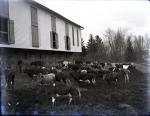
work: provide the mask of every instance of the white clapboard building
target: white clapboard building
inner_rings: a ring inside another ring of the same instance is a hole
[[[1,59],[6,60],[6,62],[17,63],[17,60],[29,61],[31,62],[32,61],[41,60],[53,63],[53,62],[61,59],[63,60],[70,57],[73,53],[80,53],[81,51],[81,31],[83,27],[76,23],[70,20],[50,9],[42,5],[41,4],[31,0],[0,0],[0,45]]]

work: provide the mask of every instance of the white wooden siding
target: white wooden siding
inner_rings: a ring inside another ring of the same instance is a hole
[[[9,16],[11,20],[14,20],[14,26],[15,40],[15,44],[8,45],[0,44],[0,47],[20,48],[27,49],[47,50],[60,51],[67,51],[67,52],[69,51],[65,49],[65,43],[64,39],[65,33],[65,21],[62,19],[56,17],[56,31],[58,34],[59,48],[57,49],[52,49],[50,45],[50,31],[52,30],[51,27],[51,14],[43,10],[38,8],[38,20],[39,38],[39,47],[36,48],[32,47],[32,40],[31,21],[31,5],[28,3],[21,0],[16,0],[15,2],[11,0],[9,0]],[[77,34],[76,32],[77,28],[79,29],[79,28],[75,26],[69,23],[68,22],[69,29],[69,33],[71,48],[70,52],[81,52],[81,45],[79,46],[77,46]],[[74,28],[74,34],[75,46],[72,45],[72,25]],[[79,43],[81,43],[81,38],[79,35]],[[80,29],[79,34],[80,36],[81,31]]]

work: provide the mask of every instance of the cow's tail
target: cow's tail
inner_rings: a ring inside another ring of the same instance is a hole
[[[87,88],[81,88],[77,87],[76,89],[78,92],[79,99],[81,99],[82,95],[81,94],[81,90],[82,92],[87,91]]]

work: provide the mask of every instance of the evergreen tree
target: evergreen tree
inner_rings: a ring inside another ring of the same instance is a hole
[[[89,40],[87,46],[87,58],[90,60],[95,61],[96,49],[96,44],[94,38],[92,34],[90,34]]]
[[[82,44],[81,42],[82,48],[82,53],[81,51],[82,60],[83,60],[87,53],[87,50],[85,45],[84,44],[83,37],[81,40]]]
[[[97,51],[96,56],[96,60],[102,62],[106,60],[107,59],[106,54],[106,49],[104,44],[102,40],[99,36],[100,35],[96,35],[95,37],[96,47],[96,53]]]
[[[132,37],[128,37],[127,42],[127,44],[125,52],[125,61],[129,62],[133,62],[135,59],[134,49],[132,45],[131,38]]]

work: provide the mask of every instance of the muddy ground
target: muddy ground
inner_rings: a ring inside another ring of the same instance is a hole
[[[75,115],[90,114],[95,115],[93,114],[102,115],[116,115],[120,116],[125,115],[148,115],[148,111],[146,111],[147,107],[147,99],[148,101],[147,90],[148,86],[147,80],[148,74],[136,70],[131,73],[130,83],[126,84],[124,83],[123,79],[120,79],[118,84],[117,86],[113,85],[110,86],[104,81],[101,78],[97,79],[97,82],[95,86],[84,86],[84,88],[87,88],[87,91],[82,92],[82,98],[81,100],[77,100],[70,105],[67,105],[67,101],[63,99],[60,99],[57,103],[55,107],[52,107],[51,103],[50,96],[46,95],[44,91],[41,91],[40,95],[39,93],[37,94],[38,89],[36,85],[36,82],[32,81],[31,80],[26,74],[22,74],[18,73],[16,75],[15,83],[15,87],[14,91],[8,90],[5,91],[5,87],[2,87],[2,93],[6,93],[7,94],[2,94],[4,108],[3,106],[3,113],[6,114],[49,114],[56,115],[60,114],[65,115]],[[8,103],[11,101],[14,101],[9,107]],[[19,101],[18,105],[15,105],[18,103],[15,103]],[[18,101],[16,101],[15,100],[17,97]]]

